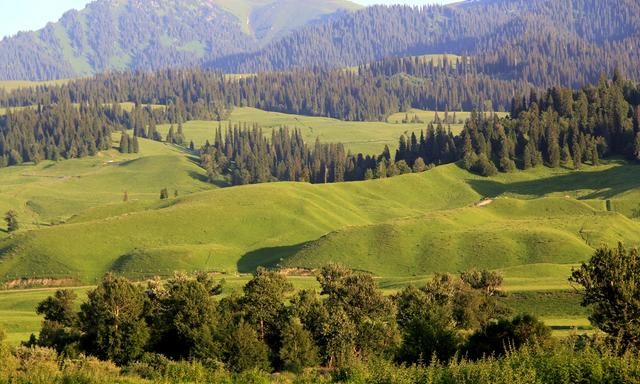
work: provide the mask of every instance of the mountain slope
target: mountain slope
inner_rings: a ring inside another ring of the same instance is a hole
[[[80,11],[73,10],[68,12],[56,23],[51,23],[41,30],[34,32],[24,32],[0,41],[0,79],[13,80],[38,80],[84,76],[109,70],[154,69],[166,67],[194,65],[228,55],[255,50],[292,29],[329,16],[337,12],[353,11],[359,7],[347,0],[311,0],[305,1],[279,0],[97,0]]]
[[[532,0],[528,1],[496,0],[482,0],[439,7],[377,6],[330,20],[325,23],[303,27],[274,42],[257,52],[221,57],[208,65],[234,73],[286,69],[294,67],[350,66],[367,63],[387,57],[441,53],[449,53],[470,57],[475,66],[473,71],[508,80],[525,80],[534,84],[549,87],[558,85],[573,86],[596,82],[601,73],[612,73],[617,66],[631,78],[640,79],[640,68],[636,64],[640,59],[640,4],[632,0]]]

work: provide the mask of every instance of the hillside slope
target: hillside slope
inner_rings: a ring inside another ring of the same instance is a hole
[[[403,276],[480,267],[499,268],[541,263],[573,264],[587,258],[595,247],[620,241],[640,245],[640,222],[610,209],[618,205],[627,206],[639,196],[638,181],[630,176],[637,172],[637,166],[616,164],[575,172],[540,168],[529,172],[502,175],[489,180],[472,175],[452,164],[423,173],[372,181],[323,185],[296,183],[275,183],[220,189],[144,205],[121,203],[91,210],[62,225],[20,232],[0,242],[0,278],[7,280],[28,276],[71,277],[80,282],[93,282],[108,270],[139,278],[156,274],[167,275],[176,270],[200,270],[226,272],[252,272],[258,265],[313,268],[330,261],[337,261],[384,276]],[[477,203],[485,196],[503,196],[485,206],[477,207]]]
[[[358,6],[346,0],[311,0],[302,2],[289,0],[96,0],[80,11],[72,10],[64,14],[60,20],[34,32],[23,32],[0,41],[0,79],[11,80],[40,80],[79,77],[111,70],[148,70],[166,67],[196,65],[202,61],[254,50],[293,29],[324,18],[335,13],[356,10]]]

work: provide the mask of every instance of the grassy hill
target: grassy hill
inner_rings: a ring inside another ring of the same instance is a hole
[[[202,173],[183,151],[168,145],[141,140],[141,155],[124,155],[111,151],[95,158],[4,169],[0,177],[12,181],[0,189],[0,199],[6,208],[11,194],[23,204],[22,216],[31,210],[34,200],[47,209],[32,212],[38,219],[65,217],[66,224],[38,227],[27,223],[27,228],[0,241],[0,279],[6,281],[18,278],[69,278],[78,285],[93,284],[105,271],[115,271],[134,278],[170,274],[177,270],[200,270],[226,272],[227,293],[240,287],[257,265],[312,268],[334,261],[377,274],[380,287],[390,294],[409,284],[422,285],[436,272],[454,272],[475,267],[502,271],[508,296],[502,300],[518,312],[531,312],[543,318],[560,335],[570,334],[571,329],[590,330],[585,311],[566,281],[572,267],[591,256],[595,246],[623,241],[629,245],[640,245],[640,222],[630,216],[640,197],[637,165],[615,162],[577,172],[566,169],[538,168],[488,179],[473,175],[452,164],[423,173],[372,181],[323,185],[279,183],[216,189],[201,181]],[[53,292],[49,289],[0,291],[0,325],[9,330],[10,342],[16,344],[38,329],[40,319],[33,311],[37,302]],[[180,197],[161,202],[156,195],[160,187],[177,185],[183,192]],[[312,277],[294,277],[296,287],[316,287]],[[122,202],[122,188],[130,191],[130,202]],[[27,172],[51,176],[33,179]],[[82,297],[87,287],[76,288]]]
[[[0,169],[0,212],[5,212],[11,209],[17,211],[22,226],[27,229],[31,229],[67,220],[74,215],[84,212],[84,216],[91,215],[93,210],[113,210],[117,212],[130,210],[129,206],[142,207],[148,202],[157,202],[161,188],[169,188],[172,192],[176,189],[183,194],[210,189],[215,186],[205,182],[206,174],[184,151],[179,148],[147,140],[140,140],[140,154],[120,154],[116,149],[100,153],[94,157],[56,162],[46,161],[36,165],[24,165]],[[128,192],[129,205],[112,208],[109,204],[122,203],[125,191]],[[114,140],[119,139],[119,135],[115,134]],[[0,232],[0,238],[6,235]]]
[[[638,169],[636,165],[612,164],[579,172],[545,169],[501,175],[493,179],[484,179],[470,174],[454,165],[443,166],[422,174],[413,174],[389,179],[327,185],[313,185],[298,183],[278,183],[219,189],[160,202],[156,198],[158,187],[170,183],[162,171],[170,171],[169,158],[144,158],[120,165],[131,171],[131,186],[141,197],[139,202],[117,203],[123,189],[106,194],[114,204],[90,210],[71,219],[66,224],[18,233],[0,243],[0,275],[5,280],[26,276],[71,277],[80,282],[92,283],[106,271],[114,270],[133,277],[170,274],[175,270],[201,270],[227,272],[251,272],[259,265],[314,268],[329,261],[336,261],[383,276],[425,275],[435,272],[452,272],[473,267],[500,268],[542,263],[573,264],[587,258],[595,246],[623,241],[629,244],[640,244],[640,223],[612,209],[637,200],[637,181],[631,177]],[[107,172],[99,178],[73,181],[101,189],[127,178]],[[501,196],[486,206],[475,206],[482,198]],[[198,179],[186,176],[194,189],[205,188]],[[616,180],[627,180],[622,185],[607,184],[607,175]],[[141,171],[157,169],[145,177]],[[72,190],[86,189],[73,184]],[[158,166],[155,160],[167,161]],[[165,149],[163,144],[149,143]]]

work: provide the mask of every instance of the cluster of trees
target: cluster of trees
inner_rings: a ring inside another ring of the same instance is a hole
[[[294,291],[290,282],[281,273],[260,269],[241,291],[220,299],[215,298],[222,292],[222,286],[205,274],[190,276],[179,274],[167,281],[153,280],[144,286],[110,274],[106,275],[81,306],[80,312],[76,312],[76,295],[70,290],[61,290],[38,305],[37,312],[45,318],[39,337],[32,336],[28,344],[54,348],[70,357],[83,353],[124,365],[161,359],[221,362],[227,369],[238,372],[254,369],[300,371],[308,367],[345,367],[355,362],[378,358],[414,364],[428,361],[434,356],[446,362],[457,353],[464,353],[475,359],[491,354],[504,355],[508,349],[535,342],[548,342],[550,330],[531,316],[518,316],[511,320],[506,317],[509,311],[498,303],[502,278],[493,272],[473,271],[459,275],[439,275],[423,288],[408,287],[391,298],[383,295],[372,276],[335,265],[330,265],[320,270],[317,277],[321,289],[320,296],[313,290]]]
[[[273,130],[270,140],[264,136],[262,129],[256,124],[239,123],[234,125],[230,124],[224,131],[219,126],[212,144],[208,142],[200,149],[201,166],[206,170],[211,183],[225,176],[233,185],[251,184],[278,181],[294,181],[314,183],[329,183],[365,180],[390,177],[408,173],[425,171],[433,167],[421,158],[413,159],[409,167],[407,159],[392,158],[389,147],[385,146],[383,153],[377,156],[354,154],[345,150],[344,145],[340,143],[323,144],[317,138],[312,148],[305,143],[299,130],[289,130],[286,126]]]
[[[535,88],[526,82],[498,80],[485,75],[466,73],[462,65],[434,65],[432,60],[416,60],[415,66],[421,68],[422,77],[406,76],[404,67],[393,65],[394,58],[381,64],[389,67],[389,71],[378,71],[376,66],[361,66],[356,72],[339,69],[297,69],[286,72],[261,73],[239,78],[226,76],[219,72],[196,69],[159,71],[151,73],[109,73],[86,79],[78,79],[62,85],[19,89],[7,94],[0,93],[0,106],[13,106],[49,105],[61,98],[67,98],[76,104],[89,100],[100,105],[129,102],[137,104],[141,110],[146,105],[161,105],[167,108],[151,108],[155,122],[177,123],[180,118],[187,120],[223,120],[232,106],[248,106],[272,111],[317,116],[324,116],[353,121],[382,120],[390,114],[411,108],[449,110],[494,109],[508,111],[513,94],[526,93]],[[136,130],[141,136],[150,119],[134,109],[129,126],[137,126]],[[145,135],[150,138],[155,137],[146,131]]]
[[[111,148],[111,134],[116,127],[104,108],[88,105],[73,106],[67,99],[51,105],[39,105],[19,110],[8,110],[4,116],[0,116],[0,167],[16,165],[26,162],[32,162],[37,163],[43,160],[57,160],[75,158],[94,155],[99,151]]]
[[[111,361],[137,372],[149,372],[172,361],[192,361],[237,372],[254,370],[299,372],[309,367],[324,367],[335,369],[358,366],[361,362],[427,364],[434,359],[446,363],[457,356],[477,360],[490,356],[498,357],[516,353],[521,346],[536,344],[552,350],[549,328],[528,314],[510,317],[510,310],[500,303],[502,277],[494,272],[473,270],[456,275],[438,274],[422,288],[410,286],[391,296],[383,295],[372,276],[337,265],[327,265],[316,273],[321,292],[313,290],[296,291],[284,275],[278,272],[259,269],[243,289],[219,298],[224,286],[205,274],[188,275],[178,274],[166,281],[152,280],[145,286],[108,273],[77,310],[76,295],[70,290],[61,290],[38,305],[37,312],[45,318],[39,336],[33,335],[26,345],[53,348],[65,356],[74,357],[81,353]],[[626,249],[621,245],[614,249],[604,248],[598,249],[592,259],[573,272],[570,281],[583,288],[583,304],[592,308],[591,322],[605,333],[613,352],[623,354],[640,348],[640,329],[634,320],[640,316],[640,305],[637,299],[640,257],[637,249]],[[574,348],[584,351],[589,342],[583,338]]]
[[[239,124],[233,125],[229,124],[224,133],[221,127],[217,128],[213,144],[207,143],[201,150],[201,164],[208,174],[211,181],[215,180],[222,175],[229,177],[232,184],[237,185],[275,181],[298,181],[316,183],[328,183],[357,180],[372,178],[372,172],[376,164],[376,159],[361,154],[353,155],[345,150],[343,144],[323,144],[317,139],[312,149],[305,143],[299,130],[290,130],[285,127],[273,130],[270,140],[264,136],[263,131],[257,125]]]
[[[6,212],[4,218],[5,223],[6,221],[7,227],[7,232],[10,233],[17,231],[20,227],[17,213],[13,210],[9,210],[11,211]]]
[[[387,145],[380,155],[351,154],[340,144],[323,144],[317,139],[313,148],[305,144],[299,131],[285,128],[274,130],[269,141],[257,125],[240,124],[230,125],[223,131],[219,126],[212,144],[208,143],[201,149],[201,165],[206,169],[211,182],[222,175],[229,177],[233,185],[279,181],[298,181],[316,183],[327,183],[389,177],[412,172],[421,172],[437,165],[460,161],[464,168],[485,176],[543,165],[550,167],[570,166],[579,169],[585,162],[597,166],[603,156],[623,156],[629,159],[640,159],[640,92],[636,85],[626,81],[618,73],[609,81],[603,77],[597,86],[589,86],[576,91],[565,88],[553,88],[540,95],[532,91],[527,97],[512,100],[512,116],[501,118],[494,113],[472,113],[460,134],[455,135],[443,123],[452,119],[447,111],[443,120],[436,116],[435,123],[428,123],[427,130],[400,137],[398,147],[393,158]]]
[[[126,131],[121,132],[121,137],[119,145],[119,152],[124,154],[125,153],[139,153],[139,145],[138,136],[134,134],[131,138]]]
[[[453,136],[439,124],[436,130],[430,125],[426,133],[422,132],[419,139],[413,133],[410,139],[401,138],[396,160],[405,160],[410,166],[418,157],[430,163],[441,164],[461,160],[465,168],[487,176],[493,175],[499,171],[506,172],[543,165],[550,167],[571,166],[577,169],[587,162],[597,166],[601,158],[608,156],[622,156],[631,160],[640,160],[640,94],[637,85],[625,81],[618,71],[610,82],[603,76],[597,86],[587,86],[577,91],[555,87],[540,95],[533,93],[521,99],[514,99],[510,118],[500,118],[490,113],[473,113],[466,123],[460,135]]]

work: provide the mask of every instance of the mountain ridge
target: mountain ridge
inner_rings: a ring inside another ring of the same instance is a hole
[[[0,80],[45,80],[86,76],[112,70],[150,70],[176,66],[191,66],[226,55],[257,50],[265,44],[297,27],[341,13],[356,10],[358,6],[346,0],[307,0],[302,2],[289,0],[144,0],[97,0],[87,5],[83,10],[69,10],[58,20],[37,31],[23,32],[0,40]]]

